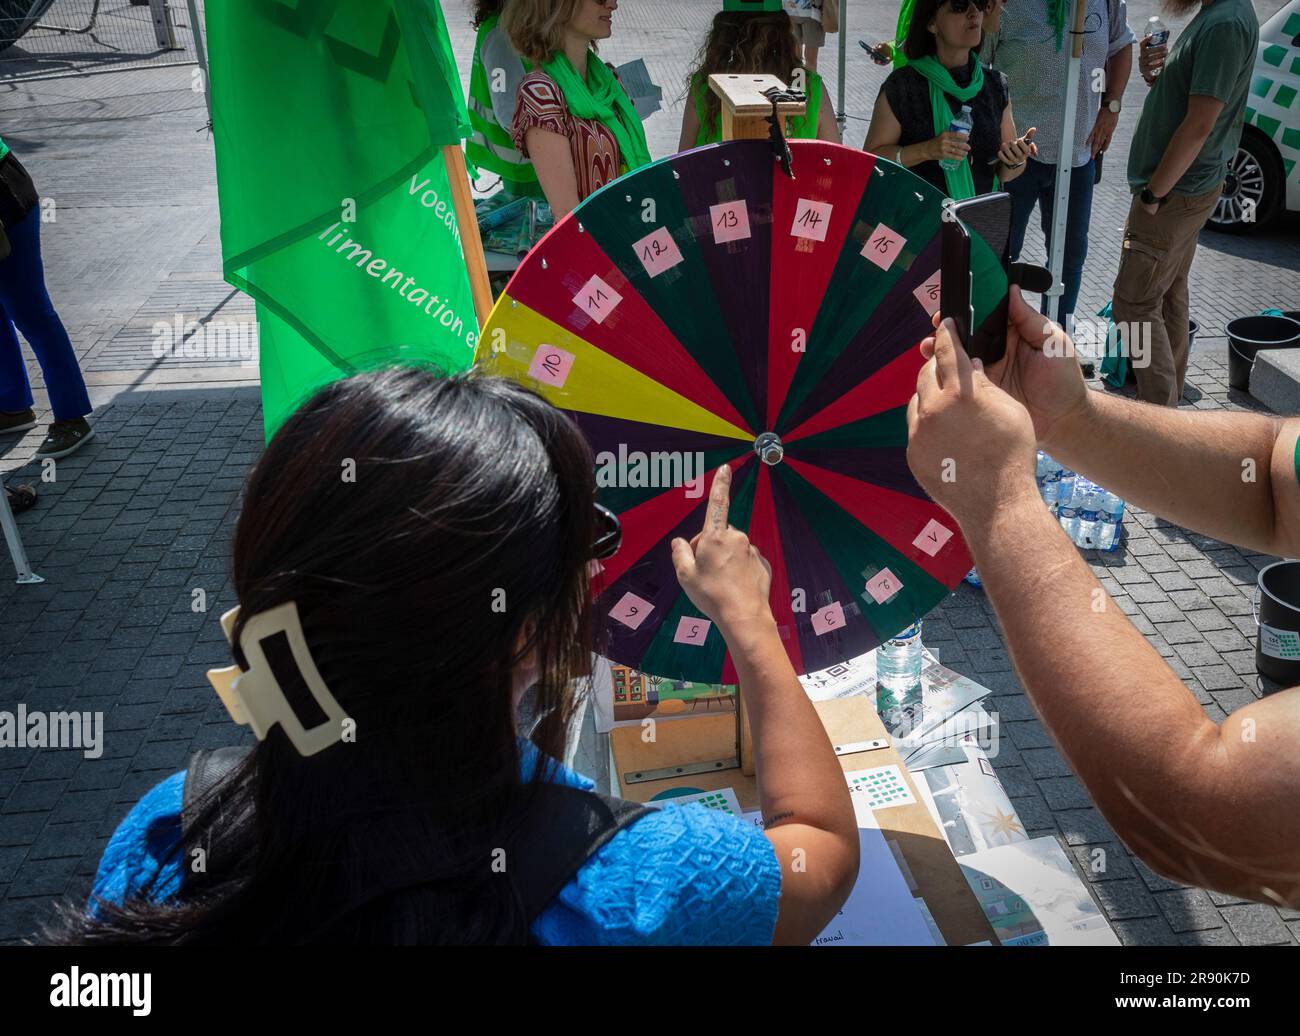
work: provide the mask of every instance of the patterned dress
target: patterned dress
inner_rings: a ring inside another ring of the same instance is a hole
[[[512,131],[515,146],[524,157],[531,160],[524,140],[528,130],[536,128],[559,134],[568,140],[575,167],[580,201],[619,176],[623,163],[617,143],[612,133],[597,120],[578,118],[571,113],[560,88],[544,70],[536,69],[522,79],[518,88]]]

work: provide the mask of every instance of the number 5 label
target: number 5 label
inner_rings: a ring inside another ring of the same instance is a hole
[[[680,619],[673,642],[698,646],[704,643],[711,627],[711,622],[706,619],[684,616]]]

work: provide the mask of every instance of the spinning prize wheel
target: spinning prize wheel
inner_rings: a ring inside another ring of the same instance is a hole
[[[616,662],[663,677],[713,683],[737,681],[721,635],[690,602],[675,578],[669,542],[701,531],[713,474],[725,462],[734,470],[730,522],[746,533],[772,565],[772,605],[784,644],[798,674],[819,670],[870,650],[932,609],[969,571],[972,561],[954,520],[926,496],[908,469],[906,411],[922,361],[918,348],[938,307],[943,196],[916,175],[868,154],[820,141],[791,141],[793,178],[783,171],[767,141],[735,141],[698,149],[643,167],[590,197],[534,247],[508,285],[481,336],[479,367],[526,383],[574,418],[596,453],[598,498],[622,520],[623,545],[597,578],[597,615],[609,619],[608,655]],[[975,263],[973,297],[1005,295],[1005,275],[991,256]],[[990,318],[976,303],[975,326]]]

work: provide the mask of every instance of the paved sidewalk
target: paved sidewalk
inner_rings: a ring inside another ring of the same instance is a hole
[[[191,751],[240,741],[203,677],[207,668],[229,662],[216,617],[234,603],[228,583],[229,549],[243,478],[262,445],[255,369],[224,361],[156,359],[151,350],[156,320],[252,320],[252,304],[221,281],[212,152],[200,96],[190,90],[190,70],[179,67],[0,87],[0,131],[27,163],[44,194],[57,202],[57,221],[42,228],[50,289],[76,343],[97,405],[97,441],[56,466],[56,480],[45,484],[31,459],[40,433],[0,443],[0,473],[38,482],[42,502],[19,522],[43,586],[16,587],[0,560],[0,709],[103,711],[105,720],[104,756],[87,760],[77,751],[0,749],[0,943],[28,939],[57,896],[84,894],[107,836],[139,795],[184,764]],[[1128,944],[1300,943],[1300,915],[1166,883],[1128,856],[1052,745],[1017,682],[986,598],[965,585],[926,620],[927,642],[946,664],[992,687],[1005,735],[995,766],[1031,835],[1054,834],[1066,841],[1120,938]],[[1090,559],[1115,600],[1174,667],[1211,717],[1218,719],[1257,695],[1249,595],[1257,568],[1270,561],[1131,511],[1125,551]],[[1204,234],[1193,277],[1194,316],[1203,324],[1190,378],[1200,408],[1252,408],[1253,400],[1226,387],[1224,322],[1271,305],[1300,309],[1300,237],[1293,226],[1255,239]],[[621,5],[605,56],[617,62],[643,54],[674,107],[649,121],[649,138],[656,156],[674,150],[680,118],[679,87],[713,7],[695,0],[639,0]],[[1108,299],[1127,201],[1122,172],[1144,85],[1135,80],[1095,211],[1081,313]],[[855,40],[884,38],[893,18],[886,5],[853,3],[850,15],[849,144],[859,145],[883,74],[860,55]],[[459,0],[444,2],[458,55],[469,54],[467,17]],[[1130,22],[1138,28],[1155,8],[1147,1],[1130,5]],[[1099,875],[1089,867],[1096,849],[1105,849],[1108,867]],[[205,591],[206,613],[193,610],[196,589]],[[824,51],[821,69],[833,70],[834,52]],[[1277,4],[1256,3],[1263,16]]]

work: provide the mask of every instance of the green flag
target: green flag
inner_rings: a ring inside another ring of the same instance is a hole
[[[257,302],[264,419],[268,438],[304,399],[326,382],[363,369],[395,363],[434,364],[448,371],[466,368],[472,359],[478,328],[441,147],[460,144],[469,127],[463,96],[439,0],[224,0],[206,5],[224,276]]]

